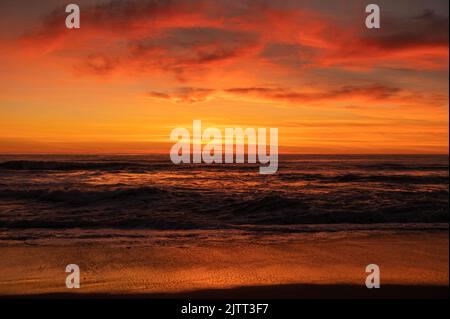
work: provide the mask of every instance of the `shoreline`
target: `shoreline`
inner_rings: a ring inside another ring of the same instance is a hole
[[[4,247],[29,246],[64,246],[102,244],[122,246],[128,244],[134,246],[158,246],[162,243],[166,246],[178,246],[186,243],[190,245],[202,245],[203,241],[207,247],[217,242],[238,242],[242,244],[251,244],[262,238],[264,244],[283,244],[287,242],[299,240],[305,241],[337,238],[348,236],[360,237],[396,234],[409,234],[440,233],[449,231],[449,223],[386,223],[356,224],[340,223],[335,224],[271,225],[226,225],[227,227],[212,228],[182,229],[107,228],[18,228],[10,229],[0,227],[0,249]]]

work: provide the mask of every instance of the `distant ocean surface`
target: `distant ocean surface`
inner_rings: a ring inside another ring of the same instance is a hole
[[[60,231],[66,229],[107,229],[185,230],[261,228],[281,226],[292,227],[311,227],[318,225],[373,225],[393,224],[404,225],[417,223],[424,224],[449,223],[449,159],[447,155],[441,156],[357,156],[287,155],[281,156],[277,175],[259,175],[259,165],[240,164],[202,165],[189,164],[173,165],[167,157],[157,156],[22,156],[2,155],[0,159],[0,229],[4,231],[35,229]]]

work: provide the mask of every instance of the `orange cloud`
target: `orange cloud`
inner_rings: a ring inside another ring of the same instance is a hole
[[[405,10],[400,10],[390,1],[379,0],[383,7],[381,30],[369,30],[364,27],[364,0],[283,1],[261,0],[236,1],[220,0],[158,0],[100,1],[81,0],[81,30],[67,30],[64,23],[66,14],[63,6],[52,7],[53,2],[42,1],[43,5],[34,5],[27,14],[35,18],[30,23],[25,16],[19,20],[9,36],[0,34],[0,75],[0,125],[0,135],[19,141],[35,137],[64,144],[84,142],[88,140],[98,140],[106,144],[119,140],[131,143],[148,139],[156,143],[164,143],[166,132],[179,123],[192,123],[192,118],[213,119],[213,124],[246,123],[283,124],[286,129],[279,140],[294,148],[305,142],[311,148],[329,143],[346,149],[363,145],[395,148],[445,150],[448,142],[442,123],[448,123],[448,14],[441,1],[405,2]],[[28,8],[17,6],[17,16]],[[390,117],[399,121],[387,121],[386,112]],[[3,144],[10,148],[15,142]]]
[[[24,43],[38,47],[44,45],[51,51],[71,51],[89,66],[84,70],[98,73],[97,63],[101,64],[101,73],[118,69],[102,67],[110,61],[114,61],[123,68],[138,64],[140,68],[155,69],[188,73],[189,68],[226,61],[237,63],[249,56],[256,62],[269,62],[277,66],[290,68],[305,65],[312,67],[370,68],[378,66],[428,69],[445,68],[448,57],[448,19],[429,10],[408,18],[385,17],[383,21],[383,27],[380,31],[372,32],[325,17],[319,12],[298,8],[279,8],[255,1],[240,5],[222,1],[174,1],[113,1],[98,5],[83,7],[83,27],[77,32],[68,32],[64,26],[65,14],[61,7],[48,15],[37,30],[26,34],[23,38]]]
[[[321,89],[320,92],[304,92],[287,88],[273,87],[253,87],[231,88],[219,90],[202,88],[196,88],[184,87],[168,93],[160,92],[148,92],[146,96],[152,98],[166,100],[176,103],[185,103],[190,104],[204,102],[222,96],[230,95],[237,98],[252,98],[263,101],[270,102],[286,102],[295,105],[299,104],[304,105],[319,105],[323,106],[332,104],[338,102],[357,102],[362,107],[375,104],[394,104],[397,106],[425,105],[436,106],[445,106],[448,102],[448,96],[442,95],[425,94],[408,90],[380,85],[358,86],[345,86],[330,90]]]

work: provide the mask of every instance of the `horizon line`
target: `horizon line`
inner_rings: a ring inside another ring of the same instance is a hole
[[[106,153],[100,152],[94,153],[50,153],[46,152],[40,153],[25,153],[17,152],[19,153],[0,152],[0,156],[10,156],[14,155],[18,156],[43,155],[76,156],[95,156],[99,155],[108,156],[134,156],[159,155],[164,156],[162,155],[170,156],[170,153],[154,152],[142,153],[124,152]],[[387,155],[404,156],[411,155],[434,156],[450,156],[450,153],[438,153],[440,152],[432,153],[415,153],[411,152],[405,153],[348,153],[333,153],[279,153],[279,155],[342,155],[371,155],[376,156]],[[248,155],[248,152],[243,155]],[[193,153],[190,154],[192,157]],[[235,155],[236,153],[232,154]]]

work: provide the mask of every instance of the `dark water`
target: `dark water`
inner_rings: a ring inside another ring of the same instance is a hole
[[[449,191],[448,156],[280,156],[278,173],[270,176],[258,174],[258,165],[174,165],[166,157],[152,156],[0,156],[0,228],[9,230],[34,228],[47,229],[90,229],[94,228],[141,229],[228,229],[251,225],[255,226],[325,224],[374,224],[448,223],[449,216],[448,195]]]

